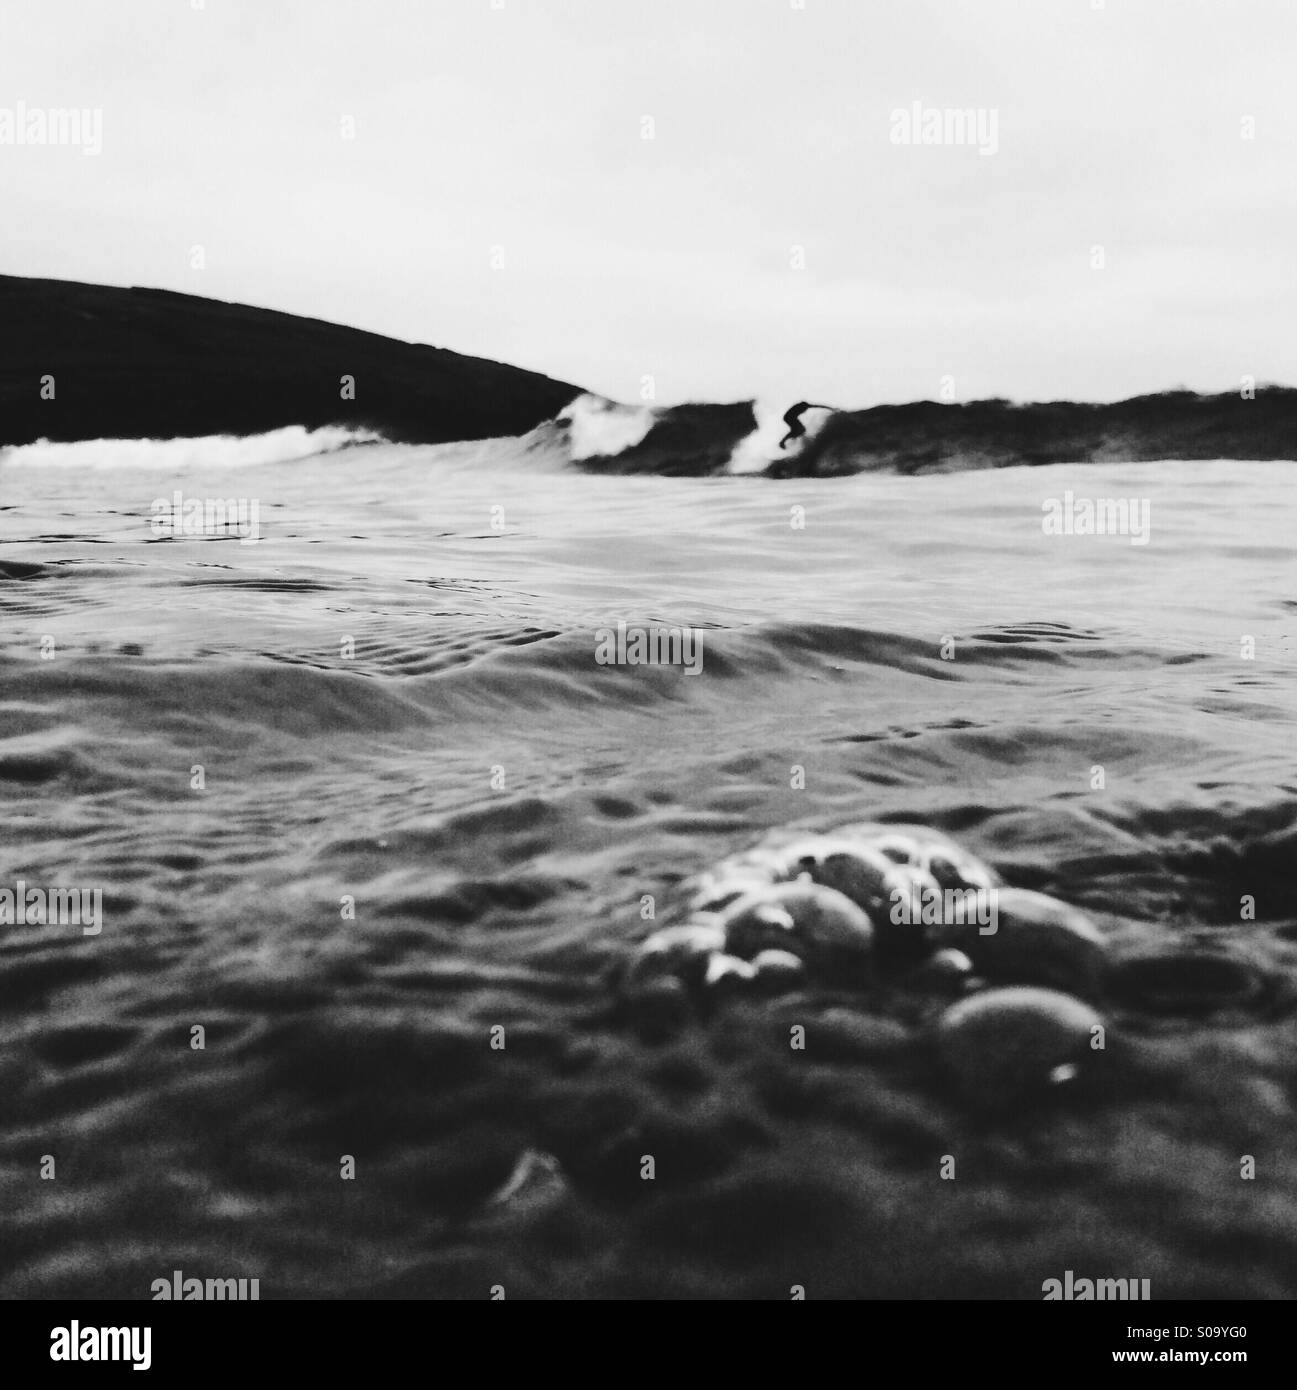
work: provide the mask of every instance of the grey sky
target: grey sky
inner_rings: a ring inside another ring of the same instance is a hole
[[[1294,271],[1297,254],[1297,6],[1278,0],[994,0],[940,3],[792,0],[493,0],[311,0],[9,0],[0,50],[0,108],[103,108],[102,150],[0,143],[3,272],[162,287],[289,310],[522,364],[631,401],[651,375],[659,400],[805,397],[850,406],[939,395],[946,376],[956,397],[1105,399],[1178,385],[1229,390],[1245,375],[1297,384]],[[993,111],[997,146],[894,144],[894,109]],[[206,268],[190,268],[192,246],[203,246]]]

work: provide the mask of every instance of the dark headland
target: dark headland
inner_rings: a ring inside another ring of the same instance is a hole
[[[99,438],[157,438],[256,433],[294,424],[314,427],[341,424],[371,429],[396,442],[429,443],[525,434],[555,417],[583,388],[513,366],[293,315],[166,291],[0,276],[0,445]],[[795,457],[780,458],[770,472],[828,474],[879,470],[913,473],[1063,462],[1168,459],[1297,459],[1297,389],[1259,385],[1251,399],[1240,391],[1209,395],[1177,390],[1101,404],[1066,402],[1017,404],[999,399],[951,405],[926,401],[842,411]],[[757,426],[751,403],[685,405],[662,410],[641,442],[610,458],[586,459],[582,466],[608,471],[704,474],[723,471],[735,446]],[[342,377],[355,380],[354,400],[343,398]],[[54,378],[54,399],[42,399],[42,380]]]
[[[523,433],[559,412],[581,388],[505,364],[284,313],[155,289],[109,287],[62,281],[0,276],[0,444],[103,438],[156,438],[255,434],[293,424],[314,428],[335,423],[373,429],[395,441],[432,443]],[[41,381],[47,375],[54,377],[54,400],[42,399]],[[355,378],[354,400],[343,399],[342,376]]]

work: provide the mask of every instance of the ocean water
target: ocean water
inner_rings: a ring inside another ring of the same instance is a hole
[[[1154,1297],[1283,1297],[1297,1292],[1296,1032],[1297,656],[1297,492],[1289,463],[1168,462],[824,479],[616,477],[576,467],[542,438],[432,447],[367,444],[277,462],[265,452],[93,445],[0,458],[0,882],[102,889],[102,930],[30,922],[0,927],[0,1294],[144,1298],[159,1277],[258,1277],[262,1297],[772,1297],[1035,1297],[1053,1276],[1150,1278]],[[1014,884],[1054,894],[1088,911],[1109,940],[1111,1055],[1098,1082],[991,1117],[965,1106],[934,1063],[924,1000],[815,986],[779,999],[735,999],[667,1036],[646,1036],[620,1010],[614,977],[640,939],[683,916],[686,880],[771,831],[866,819],[923,822],[950,833]],[[599,664],[596,633],[619,622],[697,629],[703,666]],[[178,489],[185,498],[256,498],[261,536],[154,534],[150,506]],[[1149,535],[1045,535],[1042,503],[1073,496],[1146,500]]]

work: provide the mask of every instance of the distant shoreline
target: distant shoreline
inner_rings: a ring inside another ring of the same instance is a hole
[[[279,312],[166,291],[0,276],[0,447],[49,441],[249,435],[298,424],[311,429],[334,424],[372,430],[395,442],[436,443],[524,434],[547,423],[584,391],[581,387],[509,365]],[[1108,403],[918,402],[839,412],[799,454],[777,459],[770,472],[783,475],[879,472],[921,473],[1068,462],[1213,458],[1297,461],[1297,389],[1259,384],[1252,399],[1240,391],[1209,396],[1179,389]],[[580,466],[606,471],[703,475],[724,471],[733,451],[757,426],[751,402],[665,407],[640,442],[612,456],[583,459]]]

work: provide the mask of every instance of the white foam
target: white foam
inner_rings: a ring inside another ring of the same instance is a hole
[[[782,400],[776,403],[756,399],[752,404],[758,427],[736,445],[727,466],[727,472],[733,474],[761,473],[772,461],[796,457],[809,442],[817,435],[834,411],[814,406],[802,413],[801,422],[806,432],[800,439],[790,441],[786,449],[780,450],[779,443],[789,428],[783,416],[790,404]]]
[[[571,456],[573,460],[614,456],[641,442],[653,426],[655,415],[650,407],[628,407],[595,395],[583,394],[558,413],[558,420],[568,422]]]
[[[285,462],[354,445],[379,441],[382,437],[370,431],[358,431],[342,426],[326,426],[311,431],[297,424],[265,433],[245,436],[222,435],[191,438],[153,439],[101,439],[66,442],[38,441],[31,444],[0,449],[0,464],[6,468],[38,467],[43,468],[71,467],[103,471],[128,469],[174,473],[202,467],[236,468]]]

